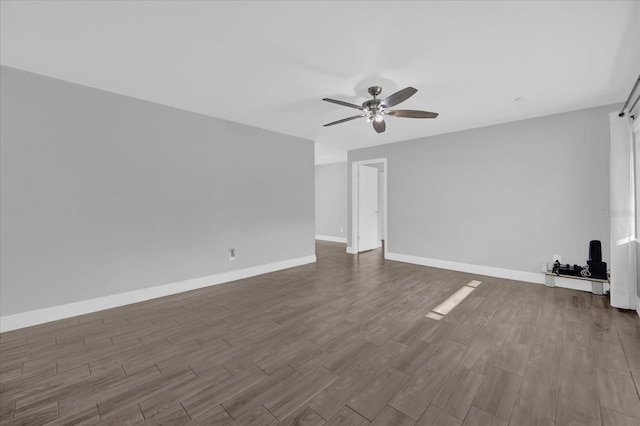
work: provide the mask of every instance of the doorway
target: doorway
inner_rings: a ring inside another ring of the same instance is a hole
[[[368,251],[379,247],[380,237],[379,238],[378,191],[378,169],[368,165],[359,165],[359,179],[357,199],[358,199],[358,226],[357,230],[358,246],[358,252]]]
[[[385,259],[388,245],[387,220],[387,158],[382,158],[368,160],[352,162],[352,180],[351,193],[352,197],[351,228],[351,247],[348,247],[348,252],[354,254],[373,249],[383,246]]]

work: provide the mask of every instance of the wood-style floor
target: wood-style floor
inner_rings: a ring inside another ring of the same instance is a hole
[[[636,313],[608,308],[608,298],[585,293],[382,260],[380,250],[353,256],[345,253],[343,244],[317,242],[318,263],[12,332],[0,334],[0,424],[201,424],[400,425],[573,425],[640,426],[640,320]],[[483,283],[439,322],[424,316],[472,279]]]

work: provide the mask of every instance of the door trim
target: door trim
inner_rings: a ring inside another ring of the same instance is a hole
[[[383,163],[384,172],[383,175],[384,201],[383,206],[384,216],[383,227],[385,239],[384,248],[384,257],[386,260],[389,243],[389,237],[387,225],[388,220],[387,211],[388,197],[387,186],[388,166],[387,157],[379,158],[366,160],[354,161],[351,164],[352,181],[351,188],[351,202],[352,206],[351,213],[351,246],[348,246],[346,252],[352,254],[357,254],[359,251],[357,235],[358,227],[358,196],[359,180],[358,173],[360,165],[367,165]]]

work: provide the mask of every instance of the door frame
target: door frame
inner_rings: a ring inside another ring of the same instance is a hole
[[[356,161],[351,162],[352,183],[351,188],[351,246],[347,248],[347,252],[353,254],[358,254],[359,250],[358,234],[358,214],[359,202],[358,198],[359,190],[359,178],[358,173],[361,165],[369,165],[383,163],[383,188],[384,200],[382,208],[384,213],[383,228],[383,234],[385,238],[383,247],[384,249],[384,258],[387,259],[389,236],[387,227],[388,217],[387,211],[388,197],[387,186],[388,166],[387,157],[373,159]]]

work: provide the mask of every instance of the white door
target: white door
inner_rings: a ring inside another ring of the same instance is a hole
[[[374,249],[378,247],[378,191],[378,169],[373,167],[361,165],[359,167],[358,192],[358,252]]]

